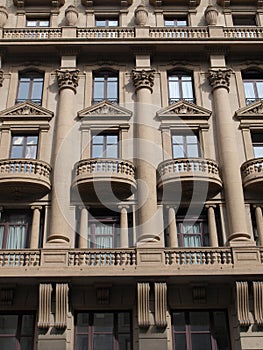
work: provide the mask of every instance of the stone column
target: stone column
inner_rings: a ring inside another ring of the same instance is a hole
[[[30,245],[30,249],[38,249],[39,245],[39,240],[40,222],[40,216],[42,207],[40,206],[32,206],[31,208],[33,211],[32,225],[31,236]]]
[[[170,247],[173,248],[178,247],[178,239],[176,221],[176,217],[175,208],[173,207],[169,207],[168,205],[168,216],[169,234]]]
[[[151,109],[152,104],[152,100],[151,96],[154,83],[154,71],[150,69],[133,69],[133,81],[137,95],[136,114],[136,142],[135,146],[136,158],[137,184],[137,199],[138,237],[137,241],[140,243],[160,243],[160,233],[157,228],[157,205],[156,182],[156,168],[154,164],[154,144],[155,146],[154,130],[151,126],[153,117]]]
[[[208,218],[208,226],[209,238],[209,242],[211,247],[218,247],[218,242],[217,229],[215,215],[214,209],[217,207],[214,205],[207,205],[206,208],[207,208]]]
[[[62,68],[57,70],[57,79],[60,93],[58,105],[58,110],[54,135],[53,160],[53,178],[52,189],[51,212],[51,218],[50,231],[47,238],[48,243],[56,243],[69,245],[73,237],[74,229],[70,219],[72,215],[70,208],[70,182],[72,167],[72,152],[74,141],[71,133],[74,123],[74,97],[78,83],[78,75],[79,71],[76,69],[70,69]]]
[[[230,69],[210,69],[208,77],[209,82],[213,89],[214,105],[217,130],[219,149],[220,158],[222,166],[222,174],[224,186],[226,206],[228,215],[229,227],[229,232],[228,243],[232,242],[236,244],[240,243],[248,244],[248,242],[252,244],[251,238],[247,230],[246,215],[240,170],[240,166],[237,155],[239,153],[238,144],[235,138],[235,131],[232,122],[232,114],[229,98],[229,91],[231,71]]]
[[[87,248],[87,244],[88,228],[88,214],[89,216],[88,209],[85,207],[80,207],[80,219],[79,238],[79,248]]]
[[[256,223],[257,229],[259,247],[263,245],[263,222],[262,211],[261,206],[256,205],[254,206],[255,210]]]
[[[129,243],[128,226],[128,218],[127,209],[130,207],[128,206],[123,205],[118,207],[121,209],[120,218],[120,248],[127,248],[129,247]]]

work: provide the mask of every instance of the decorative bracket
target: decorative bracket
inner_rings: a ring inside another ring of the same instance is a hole
[[[248,327],[251,323],[250,319],[249,318],[249,301],[248,284],[249,283],[245,282],[240,281],[242,282],[236,282],[236,290],[237,310],[237,314],[239,322],[241,326]]]
[[[263,326],[263,282],[253,282],[253,287],[254,305],[254,312],[255,320],[258,326]]]
[[[141,327],[146,328],[150,326],[150,316],[149,318],[150,312],[150,306],[149,299],[150,291],[150,287],[149,283],[138,283],[137,285],[138,299],[138,323],[139,327]]]
[[[155,290],[155,325],[158,327],[163,328],[167,326],[166,316],[167,308],[167,284],[165,283],[156,283],[154,284]]]
[[[51,322],[51,317],[50,319],[51,313],[51,301],[52,285],[50,284],[40,284],[39,287],[39,302],[38,323],[38,327],[41,328],[47,328],[50,326]]]
[[[58,328],[65,328],[67,325],[68,304],[68,296],[69,288],[67,283],[63,283],[59,284],[56,284],[56,306],[55,323],[55,327]]]

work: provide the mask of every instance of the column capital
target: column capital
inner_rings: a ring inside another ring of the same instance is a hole
[[[4,71],[2,70],[0,70],[0,87],[4,86],[3,85],[4,75]]]
[[[122,204],[124,205],[118,205],[118,209],[122,210],[125,209],[127,209],[125,210],[129,209],[130,206],[126,204]]]
[[[132,77],[136,92],[140,89],[145,88],[149,89],[152,93],[152,89],[154,84],[154,74],[155,70],[151,69],[133,69],[132,72]]]
[[[77,69],[58,69],[56,70],[57,76],[57,80],[60,92],[63,89],[68,88],[73,90],[76,95],[76,89],[78,85],[79,77],[79,70]]]
[[[229,93],[230,79],[230,78],[232,71],[231,69],[210,69],[208,73],[208,80],[213,90],[220,87],[225,88],[226,88]]]
[[[36,206],[31,206],[31,210],[42,210],[42,206],[40,206],[34,205]]]
[[[205,207],[207,209],[211,208],[215,209],[217,207],[216,204],[206,204]]]

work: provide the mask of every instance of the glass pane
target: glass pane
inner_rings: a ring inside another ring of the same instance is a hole
[[[192,334],[191,341],[192,339],[192,350],[211,350],[211,339],[210,334]]]
[[[88,336],[86,335],[77,335],[76,340],[76,350],[88,350]]]
[[[25,157],[25,158],[36,159],[37,155],[37,146],[29,146],[26,148]]]
[[[0,334],[16,334],[18,319],[18,315],[0,315]]]
[[[27,20],[27,27],[36,27],[37,25],[37,21],[35,20]]]
[[[252,82],[244,82],[245,97],[248,98],[255,98],[254,85]]]
[[[172,138],[173,144],[183,144],[183,136],[181,135],[173,135]]]
[[[104,78],[96,77],[94,80],[94,100],[96,101],[104,99]]]
[[[198,145],[187,145],[187,157],[191,158],[192,157],[199,157],[199,150]]]
[[[98,26],[105,27],[106,25],[106,21],[104,20],[96,20],[96,26]]]
[[[110,145],[112,146],[108,146],[106,152],[106,157],[109,158],[118,158],[118,145]]]
[[[117,78],[108,78],[107,87],[107,98],[111,100],[117,100],[118,96],[118,85],[116,79]]]
[[[204,312],[199,311],[201,312],[190,312],[190,318],[191,330],[194,331],[208,331],[210,322],[209,321],[209,312],[203,311]]]
[[[39,21],[39,26],[42,27],[49,27],[49,20],[43,20]]]
[[[41,101],[42,97],[43,83],[43,79],[41,78],[36,78],[38,79],[34,79],[32,88],[32,92],[31,97],[32,101],[38,102]]]
[[[173,148],[173,157],[176,158],[183,158],[187,155],[185,155],[183,147],[179,145],[174,145]]]
[[[118,340],[118,350],[130,350],[131,348],[131,341],[130,336],[128,333],[127,335],[123,334],[121,335],[119,335]]]
[[[217,345],[217,349],[220,350],[226,350],[230,349],[228,333],[228,328],[227,324],[226,315],[223,311],[216,311],[213,313],[214,319],[214,329],[213,336],[215,339]]]
[[[0,349],[11,349],[9,350],[14,349],[16,349],[16,340],[13,336],[12,338],[10,337],[1,338],[0,336]]]
[[[179,87],[179,83],[177,82],[175,82],[169,81],[169,97],[172,99],[179,99],[180,97]]]
[[[109,26],[112,27],[117,27],[118,25],[118,20],[109,20],[108,23]]]
[[[107,144],[117,144],[118,142],[118,136],[116,135],[108,135],[106,136],[107,140]]]
[[[165,20],[164,23],[165,26],[174,26],[174,20]]]
[[[175,346],[175,350],[187,350],[186,343],[186,338],[185,334],[175,334],[174,337]]]
[[[113,350],[113,337],[112,335],[100,334],[98,335],[94,335],[93,345],[93,349],[96,350]]]
[[[87,332],[89,324],[89,313],[79,313],[77,316],[77,325],[76,329],[77,333],[82,332]]]
[[[17,99],[20,100],[27,100],[29,97],[30,79],[31,78],[20,78],[18,91],[18,95]]]
[[[103,145],[93,145],[92,148],[92,157],[95,158],[104,158],[105,156],[103,149]]]
[[[94,316],[94,331],[97,332],[113,332],[113,313],[95,313]],[[111,226],[110,229],[112,229]]]
[[[95,144],[102,144],[103,146],[104,140],[104,136],[100,135],[97,135],[92,138],[92,143]]]
[[[193,97],[192,82],[191,81],[187,82],[188,81],[183,81],[182,84],[182,92],[183,96],[181,97],[188,99],[188,98],[190,99],[194,98]],[[185,79],[183,80],[191,80],[190,76],[189,79],[187,76],[187,79],[183,78]]]
[[[258,98],[261,98],[262,100],[263,96],[263,82],[257,82],[257,85],[256,83],[257,88]]]
[[[32,335],[32,334],[34,327],[34,315],[23,315],[22,319],[21,334],[24,335]]]
[[[29,350],[33,349],[33,339],[30,337],[22,337],[20,341],[20,350]],[[31,333],[32,335],[32,330]]]
[[[177,20],[177,26],[187,26],[187,21],[182,19],[183,20]]]
[[[10,157],[13,159],[16,158],[22,158],[23,156],[23,147],[19,146],[12,146],[11,155]]]
[[[118,332],[121,332],[126,333],[130,332],[130,314],[126,312],[127,313],[119,313],[118,316]]]
[[[173,313],[173,320],[174,330],[177,331],[184,331],[185,329],[185,316],[184,312],[175,312],[177,313]]]
[[[38,136],[28,136],[27,139],[27,144],[30,145],[37,145],[38,141]]]

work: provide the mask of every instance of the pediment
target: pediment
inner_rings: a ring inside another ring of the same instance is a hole
[[[90,107],[88,107],[78,112],[78,117],[80,118],[84,118],[90,120],[123,120],[128,120],[132,117],[132,112],[127,109],[114,104],[112,102],[105,100],[102,101]]]
[[[53,118],[54,113],[34,103],[29,101],[24,101],[26,102],[19,103],[15,105],[0,112],[0,119],[1,121],[10,120],[22,120],[20,121],[27,120],[43,120],[48,121]]]
[[[262,119],[263,117],[263,101],[257,101],[253,103],[236,111],[235,116],[240,120],[249,118],[253,119],[258,118]]]
[[[186,120],[203,119],[208,120],[211,115],[212,112],[200,106],[194,104],[190,102],[184,100],[180,100],[157,112],[157,117],[162,120],[176,120],[181,119]]]

